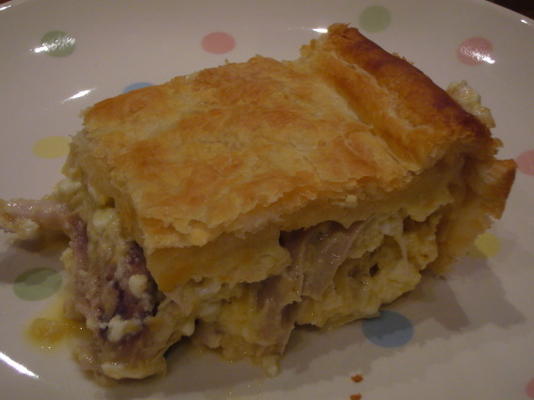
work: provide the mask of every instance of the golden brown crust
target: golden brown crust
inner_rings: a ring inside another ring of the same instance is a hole
[[[85,112],[85,130],[74,138],[68,167],[80,167],[88,184],[113,199],[126,234],[139,242],[149,257],[160,249],[202,246],[223,234],[241,237],[249,232],[259,232],[267,226],[293,227],[281,221],[297,221],[305,217],[307,226],[324,221],[331,214],[310,212],[317,205],[340,214],[357,206],[358,202],[385,199],[389,193],[406,188],[415,176],[434,165],[447,154],[469,154],[468,158],[485,163],[500,177],[490,185],[480,186],[479,194],[494,196],[494,203],[487,202],[487,212],[499,216],[513,177],[514,166],[508,162],[495,166],[494,154],[498,145],[486,127],[461,107],[421,72],[404,60],[388,53],[361,35],[356,29],[337,24],[330,27],[329,33],[302,48],[302,57],[290,63],[257,56],[246,62],[207,69],[186,77],[178,77],[165,84],[142,89],[100,102]]]
[[[455,194],[455,207],[451,207],[446,213],[440,225],[438,235],[439,258],[430,265],[431,269],[439,274],[444,273],[454,260],[463,255],[478,235],[490,227],[491,223],[490,217],[500,218],[504,210],[505,204],[515,178],[516,166],[514,160],[494,160],[490,162],[475,163],[470,159],[464,169],[464,177],[469,186],[462,188],[460,193]]]
[[[481,199],[481,207],[484,212],[497,219],[501,217],[505,207],[506,201],[515,178],[516,168],[516,164],[514,160],[493,160],[489,162],[480,163],[469,178],[471,187],[475,193],[476,197]]]
[[[303,54],[317,71],[325,77],[348,102],[361,119],[373,127],[373,132],[383,137],[399,159],[405,162],[413,171],[430,166],[449,150],[450,146],[462,141],[462,145],[474,145],[488,154],[494,154],[495,148],[489,130],[472,115],[464,110],[443,90],[436,85],[424,74],[404,59],[387,52],[366,38],[356,29],[343,24],[334,24],[329,29],[329,33],[318,40],[303,48]]]
[[[106,179],[92,178],[92,184],[119,187],[121,192],[129,194],[128,202],[143,235],[140,239],[146,248],[202,245],[225,231],[247,231],[243,217],[250,219],[274,205],[278,208],[277,215],[291,213],[313,200],[342,200],[348,192],[365,192],[365,185],[391,190],[405,174],[382,140],[372,134],[369,130],[346,105],[344,100],[317,75],[308,71],[300,63],[283,63],[258,56],[245,64],[232,64],[202,71],[188,78],[177,78],[165,85],[134,92],[101,102],[88,111],[85,118],[86,130],[74,143],[74,151],[81,146],[84,150],[78,152],[84,170],[91,170],[93,164],[102,164]],[[273,218],[268,217],[251,230],[258,230]]]

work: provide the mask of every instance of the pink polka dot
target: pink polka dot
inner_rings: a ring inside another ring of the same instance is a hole
[[[518,165],[519,170],[524,173],[528,175],[534,175],[534,149],[524,152],[517,157],[516,161]]]
[[[534,399],[534,378],[532,378],[527,384],[525,388],[525,391],[527,395],[528,396],[533,399]]]
[[[493,46],[491,42],[487,39],[479,37],[475,37],[464,40],[457,49],[457,56],[462,63],[473,66],[484,63],[490,64],[494,64],[495,60],[492,56]]]
[[[207,52],[217,54],[223,54],[228,52],[234,49],[236,44],[235,40],[232,35],[224,32],[212,32],[203,37],[202,42],[202,48]]]

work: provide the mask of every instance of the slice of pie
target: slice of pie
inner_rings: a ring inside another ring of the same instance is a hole
[[[441,274],[503,210],[516,171],[514,161],[494,158],[501,141],[490,137],[491,114],[464,82],[450,88],[457,101],[404,59],[388,53],[347,25],[334,24],[327,33],[302,48],[299,60],[283,61],[257,56],[244,63],[230,63],[108,99],[85,111],[83,130],[74,137],[64,171],[66,177],[51,196],[39,201],[18,200],[1,203],[0,225],[26,239],[46,229],[66,232],[71,242],[62,257],[69,279],[68,313],[84,320],[93,337],[76,352],[83,367],[112,378],[142,378],[165,370],[165,350],[185,336],[195,343],[216,350],[229,359],[251,358],[273,374],[293,329],[301,324],[328,328],[375,315],[382,304],[391,302],[417,285],[425,268]]]

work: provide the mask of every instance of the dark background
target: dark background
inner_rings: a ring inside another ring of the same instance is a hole
[[[534,0],[488,0],[493,3],[498,4],[504,7],[508,8],[525,15],[531,18],[534,18]]]

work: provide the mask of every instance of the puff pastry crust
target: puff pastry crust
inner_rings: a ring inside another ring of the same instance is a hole
[[[330,326],[373,315],[382,303],[389,302],[416,286],[425,267],[441,273],[496,218],[500,218],[515,175],[515,162],[494,158],[501,144],[480,121],[408,61],[387,52],[347,25],[334,23],[324,35],[302,47],[300,59],[285,62],[257,56],[244,63],[229,63],[102,101],[84,112],[84,129],[74,137],[64,173],[77,188],[59,191],[53,196],[83,221],[71,236],[71,252],[63,256],[74,281],[78,280],[80,242],[89,241],[89,264],[104,266],[90,269],[94,275],[127,277],[129,281],[105,292],[96,290],[95,298],[113,298],[116,289],[136,307],[134,311],[123,305],[103,306],[86,299],[82,306],[73,305],[99,337],[92,346],[96,370],[112,378],[143,377],[164,369],[163,352],[182,336],[190,336],[207,347],[219,349],[230,358],[250,357],[264,360],[281,354],[294,325]],[[2,219],[16,232],[17,221],[5,208]],[[277,335],[269,334],[265,321],[275,321]],[[120,342],[122,336],[133,338],[128,346]],[[73,300],[88,288],[81,285]],[[96,316],[94,307],[105,309]]]

